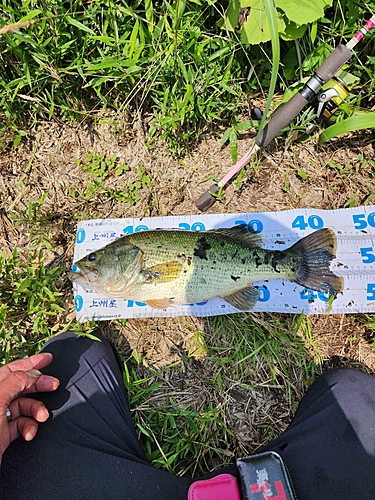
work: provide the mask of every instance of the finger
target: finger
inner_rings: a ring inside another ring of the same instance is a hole
[[[29,373],[20,371],[13,372],[0,382],[0,415],[5,414],[7,408],[13,400],[21,394],[26,391],[37,391],[37,383],[40,378],[40,376],[30,375]],[[59,382],[55,379],[57,383],[57,387]],[[41,376],[43,377],[49,377],[47,376]]]
[[[35,399],[22,397],[17,399],[16,399],[10,403],[9,407],[12,416],[12,420],[16,420],[18,417],[22,416],[31,417],[35,420],[39,422],[43,422],[47,420],[49,416],[49,413],[45,406],[41,401]]]
[[[29,417],[21,416],[16,420],[9,423],[9,441],[12,442],[21,435],[26,441],[31,441],[35,436],[38,429],[38,423],[33,419]]]
[[[0,367],[0,381],[2,380],[11,373],[15,371],[24,371],[36,369],[38,370],[43,368],[49,365],[52,361],[53,357],[51,353],[40,353],[29,357],[14,361]]]
[[[50,392],[55,390],[59,387],[60,383],[58,379],[54,377],[47,375],[41,375],[39,371],[39,375],[34,375],[36,378],[35,384],[28,388],[23,391],[23,393],[42,392]],[[28,371],[27,374],[33,376],[33,374]]]

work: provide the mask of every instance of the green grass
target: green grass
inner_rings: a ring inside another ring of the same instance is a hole
[[[184,404],[178,401],[180,394],[170,394],[160,373],[153,373],[146,377],[140,378],[136,369],[132,366],[126,370],[125,381],[129,396],[134,421],[139,438],[144,446],[148,460],[155,466],[180,475],[188,473],[192,475],[207,472],[207,464],[226,462],[228,456],[233,455],[232,448],[230,441],[233,433],[225,425],[225,420],[222,409],[212,403],[202,404],[198,407],[194,403]],[[179,388],[182,393],[184,388]]]
[[[241,106],[248,93],[261,91],[264,96],[272,95],[278,68],[277,39],[281,11],[274,11],[272,2],[265,2],[268,34],[272,41],[272,49],[268,43],[261,45],[253,38],[255,45],[241,45],[241,35],[245,31],[226,31],[222,8],[208,1],[138,2],[128,5],[124,0],[65,4],[52,0],[22,2],[18,0],[5,0],[0,18],[0,27],[17,22],[34,21],[30,25],[3,33],[0,37],[0,134],[4,146],[12,137],[15,147],[37,119],[91,119],[102,107],[114,109],[118,112],[151,112],[153,117],[148,130],[151,146],[155,137],[165,139],[173,151],[178,152],[199,140],[202,135],[219,124],[232,127],[242,121]],[[285,90],[287,83],[295,83],[300,76],[309,76],[332,48],[332,38],[353,35],[374,8],[374,2],[367,2],[365,7],[355,1],[340,2],[336,0],[324,18],[304,27],[304,34],[289,25],[288,35],[282,34],[278,91]],[[362,83],[350,100],[358,109],[371,99],[374,81],[371,65],[375,54],[370,36],[362,45],[348,68]],[[259,26],[256,8],[249,14]],[[282,15],[283,24],[292,12]],[[224,9],[232,3],[223,2]],[[296,43],[291,38],[300,36]],[[296,22],[306,22],[305,18]]]
[[[278,431],[272,423],[272,406],[268,410],[269,391],[273,391],[274,397],[285,404],[291,413],[295,411],[304,390],[320,370],[310,353],[315,353],[315,359],[319,359],[319,355],[313,345],[309,330],[309,321],[305,316],[283,317],[276,315],[261,315],[235,314],[237,315],[215,317],[212,322],[213,337],[204,336],[205,360],[200,362],[194,360],[193,353],[179,363],[161,370],[143,369],[140,374],[136,367],[142,359],[133,355],[126,365],[125,382],[138,435],[145,447],[148,459],[157,467],[161,467],[179,475],[204,473],[219,465],[230,463],[234,457],[255,451],[257,443],[272,439]],[[245,448],[239,437],[239,432],[227,418],[231,395],[239,390],[241,395],[241,403],[237,403],[237,411],[252,412],[258,398],[264,398],[266,409],[263,423],[248,428],[249,447]],[[183,373],[188,368],[195,371],[197,378],[196,387],[185,385]],[[176,373],[179,369],[183,372],[176,378]]]
[[[8,362],[15,357],[23,357],[38,351],[41,346],[48,338],[59,330],[60,326],[57,322],[58,315],[63,311],[62,302],[62,295],[59,290],[58,282],[63,271],[63,267],[53,267],[49,269],[45,267],[43,249],[31,249],[21,254],[15,249],[12,255],[7,256],[4,249],[0,257],[0,337],[2,345],[0,356],[2,362]]]
[[[140,200],[143,189],[153,187],[153,180],[144,167],[139,166],[134,174],[126,163],[120,163],[115,154],[110,157],[103,154],[93,153],[87,153],[83,162],[77,159],[76,162],[82,170],[88,173],[92,176],[92,182],[88,182],[83,192],[73,187],[69,189],[69,196],[90,201],[101,196],[119,202],[123,202],[133,206]],[[129,172],[135,180],[129,180],[126,182],[122,182],[114,187],[107,185],[107,181],[115,178],[119,178],[123,179],[124,175]]]

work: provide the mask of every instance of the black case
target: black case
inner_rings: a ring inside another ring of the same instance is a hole
[[[236,463],[240,473],[240,479],[241,495],[244,500],[297,500],[294,494],[286,468],[280,456],[275,452],[271,451],[255,455],[240,459],[238,459]]]

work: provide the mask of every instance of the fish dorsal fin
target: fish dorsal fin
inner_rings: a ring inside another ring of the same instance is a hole
[[[142,273],[146,278],[146,283],[155,284],[165,283],[174,280],[178,278],[182,270],[182,263],[177,261],[168,261],[163,263],[162,263],[143,270]]]
[[[222,296],[222,298],[234,307],[242,311],[246,311],[252,309],[255,305],[259,297],[260,293],[258,289],[254,287],[251,286],[244,288],[226,296]]]
[[[247,224],[241,224],[228,228],[219,228],[208,230],[207,232],[220,234],[229,237],[234,240],[242,244],[252,248],[257,247],[261,247],[264,242],[262,235],[250,232],[249,228]]]

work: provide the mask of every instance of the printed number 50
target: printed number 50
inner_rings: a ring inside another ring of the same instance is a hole
[[[375,285],[374,283],[371,283],[367,284],[367,300],[375,300]]]
[[[360,248],[360,252],[362,257],[362,262],[366,264],[371,264],[375,262],[375,255],[372,247],[368,247],[364,248]]]
[[[354,225],[355,229],[361,230],[366,228],[368,225],[372,227],[375,227],[375,212],[371,212],[366,218],[366,214],[356,214],[352,215]]]

